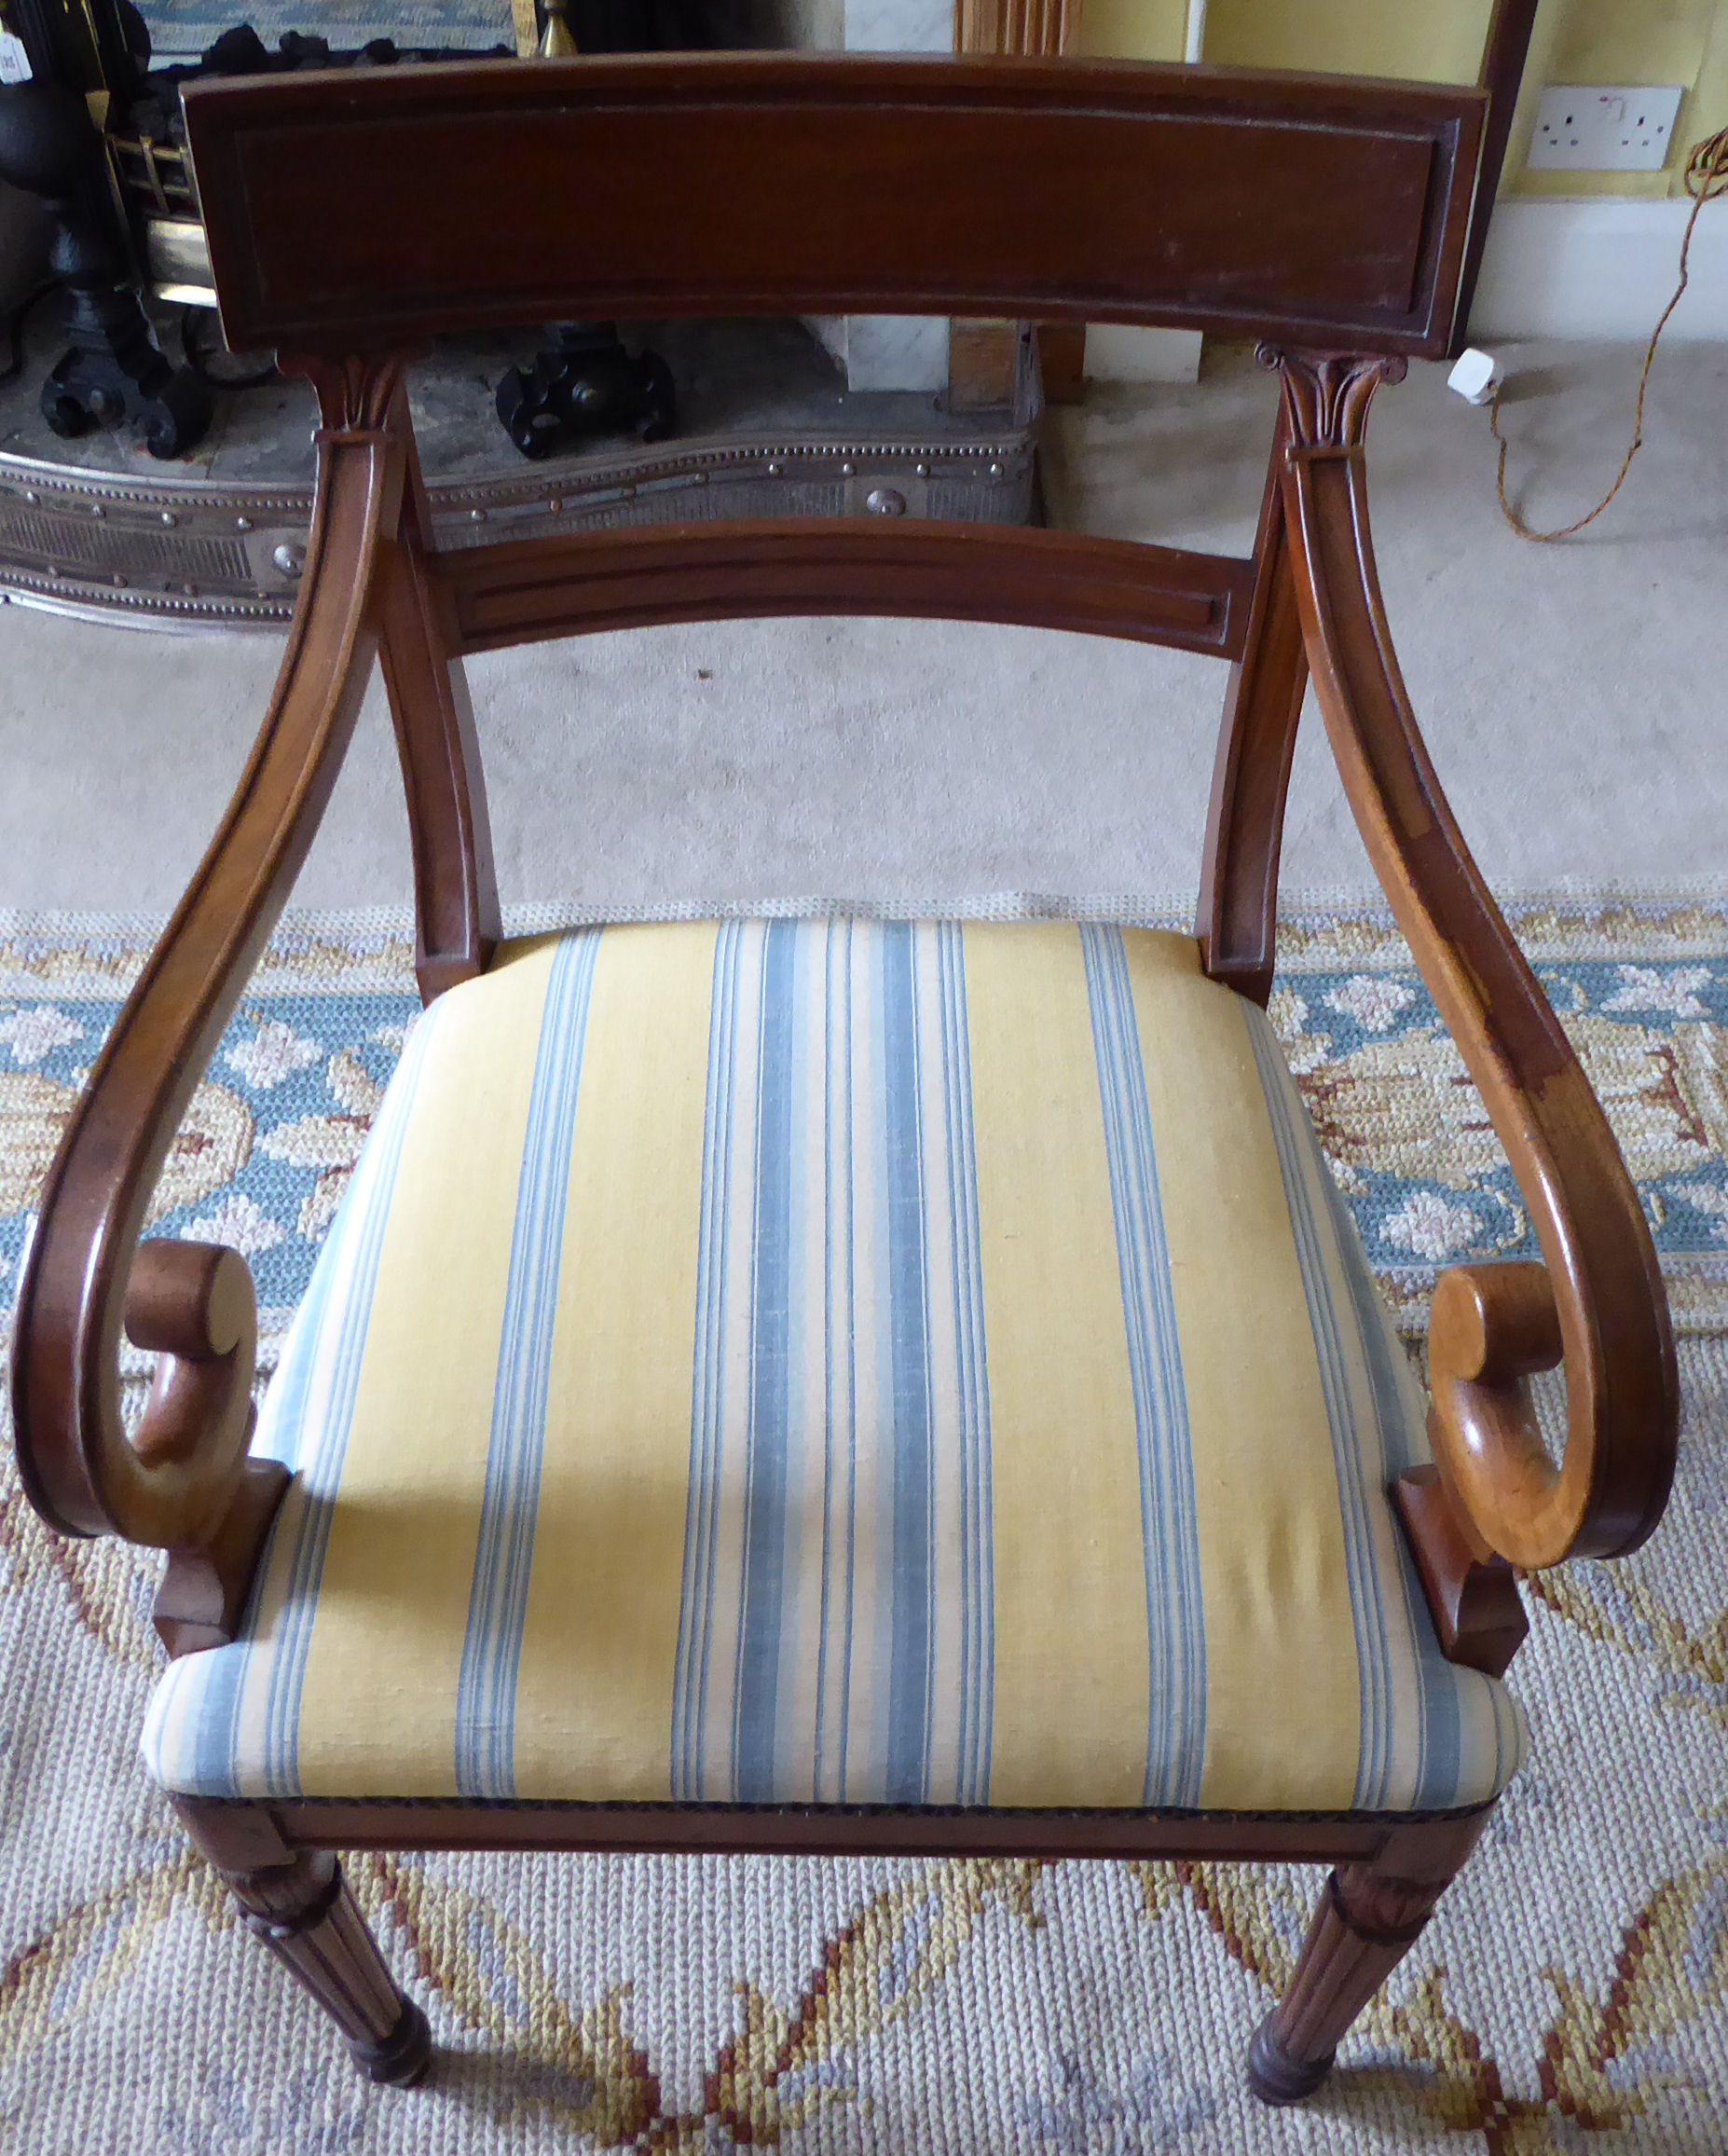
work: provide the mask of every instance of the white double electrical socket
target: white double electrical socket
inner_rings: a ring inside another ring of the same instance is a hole
[[[1666,163],[1683,90],[1680,85],[1651,86],[1552,85],[1542,90],[1528,163],[1531,170],[1657,171]]]

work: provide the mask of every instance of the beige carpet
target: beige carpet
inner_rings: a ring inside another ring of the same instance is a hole
[[[65,1545],[39,1528],[7,1467],[0,1492],[0,2149],[24,2156],[263,2156],[783,2147],[794,2156],[1287,2151],[1722,2154],[1728,2132],[1728,919],[1713,909],[1548,908],[1526,913],[1520,933],[1592,1064],[1663,1243],[1680,1324],[1686,1420],[1674,1505],[1653,1545],[1622,1565],[1581,1564],[1533,1587],[1531,1637],[1511,1675],[1533,1727],[1533,1757],[1428,1934],[1345,2047],[1334,2082],[1301,2110],[1271,2114],[1245,2095],[1241,2064],[1251,2031],[1289,1969],[1319,1874],[1214,1867],[505,1858],[357,1859],[350,1876],[396,1968],[428,2008],[441,2052],[429,2085],[405,2094],[362,2084],[329,2028],[236,1922],[142,1778],[135,1737],[159,1654],[147,1622],[156,1560],[108,1544]],[[1283,1039],[1409,1330],[1439,1261],[1517,1244],[1496,1165],[1394,936],[1370,917],[1292,923],[1277,1005]],[[408,1009],[400,921],[298,925],[259,974],[213,1069],[209,1126],[170,1168],[176,1231],[214,1221],[253,1237],[254,1263],[285,1298],[322,1228],[337,1135],[363,1128]],[[0,1242],[15,1255],[34,1158],[139,959],[136,925],[0,923],[0,1152],[19,1187],[0,1199]]]

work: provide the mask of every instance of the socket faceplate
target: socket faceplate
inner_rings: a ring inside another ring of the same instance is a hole
[[[1542,91],[1528,163],[1531,170],[1655,171],[1666,165],[1682,93],[1682,86],[1549,85]]]

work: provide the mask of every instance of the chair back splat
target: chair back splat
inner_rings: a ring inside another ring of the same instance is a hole
[[[1290,344],[1440,356],[1449,335],[1486,101],[1477,89],[1170,67],[753,55],[350,74],[337,86],[312,74],[192,85],[185,102],[226,335],[240,347],[368,353],[446,331],[578,316],[915,311],[1172,324]]]
[[[227,340],[310,378],[320,404],[317,498],[299,603],[265,724],[217,835],[103,1049],[46,1182],[18,1300],[11,1378],[24,1486],[51,1525],[167,1548],[157,1625],[173,1655],[144,1733],[149,1765],[255,1929],[327,2008],[375,2080],[416,2079],[429,2045],[326,1852],[372,1846],[1222,1856],[1336,1863],[1287,1993],[1255,2039],[1250,2080],[1272,2102],[1304,2095],[1470,1850],[1524,1743],[1502,1672],[1525,1630],[1511,1568],[1634,1548],[1657,1524],[1674,1464],[1679,1386],[1652,1238],[1600,1106],[1457,831],[1401,683],[1372,560],[1363,434],[1378,386],[1447,350],[1532,5],[1498,0],[1486,90],[1156,66],[757,55],[356,71],[195,84],[185,108]],[[1082,630],[1209,653],[1229,664],[1195,938],[1092,924],[687,923],[590,931],[498,951],[501,926],[464,654],[603,627],[806,612],[939,616]],[[880,518],[666,525],[437,551],[403,380],[435,336],[585,317],[881,312],[1181,326],[1255,341],[1282,388],[1259,524],[1247,559],[1047,531]],[[240,1253],[141,1236],[163,1158],[317,831],[377,656],[387,681],[409,801],[423,1020],[392,1080],[252,1439],[255,1309]],[[1268,1021],[1283,796],[1310,674],[1358,830],[1515,1169],[1543,1261],[1452,1268],[1435,1292],[1430,1426]],[[1551,1461],[1526,1380],[1565,1361],[1568,1439]],[[121,1332],[158,1359],[141,1424],[120,1416]]]

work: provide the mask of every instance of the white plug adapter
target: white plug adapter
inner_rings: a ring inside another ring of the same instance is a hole
[[[1480,406],[1488,404],[1503,378],[1503,370],[1500,362],[1488,353],[1476,348],[1467,348],[1456,362],[1447,378],[1447,386],[1472,405]]]

